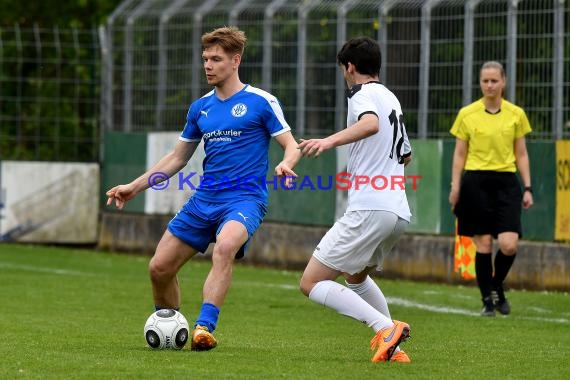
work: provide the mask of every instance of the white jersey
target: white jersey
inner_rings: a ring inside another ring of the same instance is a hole
[[[351,185],[348,191],[348,200],[347,211],[366,210],[383,210],[392,212],[409,222],[411,215],[404,187],[405,178],[403,161],[404,157],[411,156],[411,147],[403,121],[403,115],[400,103],[394,94],[378,81],[353,86],[350,90],[348,98],[347,126],[354,125],[364,114],[374,114],[378,116],[379,122],[379,131],[373,135],[348,145],[347,172],[345,178],[350,179]]]

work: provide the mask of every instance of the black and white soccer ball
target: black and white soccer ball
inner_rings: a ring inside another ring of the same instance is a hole
[[[188,341],[189,333],[189,326],[185,317],[178,311],[171,309],[161,309],[151,314],[147,320],[144,327],[144,334],[147,344],[154,349],[182,349]]]

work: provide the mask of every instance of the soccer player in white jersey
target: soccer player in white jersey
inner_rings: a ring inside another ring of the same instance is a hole
[[[246,41],[245,33],[234,27],[223,27],[202,35],[203,63],[208,84],[213,86],[212,90],[190,105],[185,126],[175,147],[148,171],[128,184],[116,186],[107,191],[108,205],[114,200],[117,208],[122,209],[125,203],[150,186],[149,179],[153,173],[161,172],[171,177],[184,168],[201,140],[205,141],[204,178],[194,194],[170,222],[149,264],[149,270],[155,308],[180,309],[181,298],[177,275],[181,267],[196,254],[205,252],[211,242],[215,242],[212,255],[212,266],[203,286],[203,302],[192,333],[191,349],[196,350],[210,350],[218,344],[214,336],[220,310],[230,286],[234,259],[243,257],[252,236],[260,225],[267,210],[268,197],[265,181],[268,168],[268,153],[270,138],[274,137],[284,150],[284,157],[274,170],[279,177],[296,177],[293,169],[301,156],[279,103],[273,95],[241,82],[238,73]]]
[[[410,362],[408,355],[399,348],[399,344],[408,338],[410,331],[409,324],[391,319],[386,299],[377,284],[369,276],[370,272],[381,265],[384,257],[392,248],[409,223],[411,215],[402,181],[404,177],[404,166],[411,161],[411,149],[403,121],[401,105],[395,95],[379,82],[381,55],[379,45],[371,38],[361,37],[347,41],[336,56],[349,89],[348,93],[347,128],[323,139],[300,140],[299,148],[304,156],[315,157],[328,150],[348,143],[348,172],[352,181],[348,193],[348,203],[346,212],[325,235],[319,243],[305,269],[300,284],[301,292],[313,301],[366,324],[374,330],[375,335],[370,344],[371,349],[376,351],[372,358],[373,362],[387,361]],[[345,286],[335,281],[340,275],[345,278]]]

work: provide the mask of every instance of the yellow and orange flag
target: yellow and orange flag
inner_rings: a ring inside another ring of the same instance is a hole
[[[455,226],[455,236],[454,259],[454,271],[460,274],[463,279],[468,280],[476,279],[475,268],[475,262],[476,248],[471,238],[466,236],[460,236],[457,232],[457,220]]]

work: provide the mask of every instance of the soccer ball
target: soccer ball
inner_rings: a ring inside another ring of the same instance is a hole
[[[189,326],[185,317],[178,311],[171,309],[161,309],[151,314],[147,320],[144,327],[144,334],[147,344],[154,349],[165,349],[170,348],[181,350],[188,341],[189,331]]]

